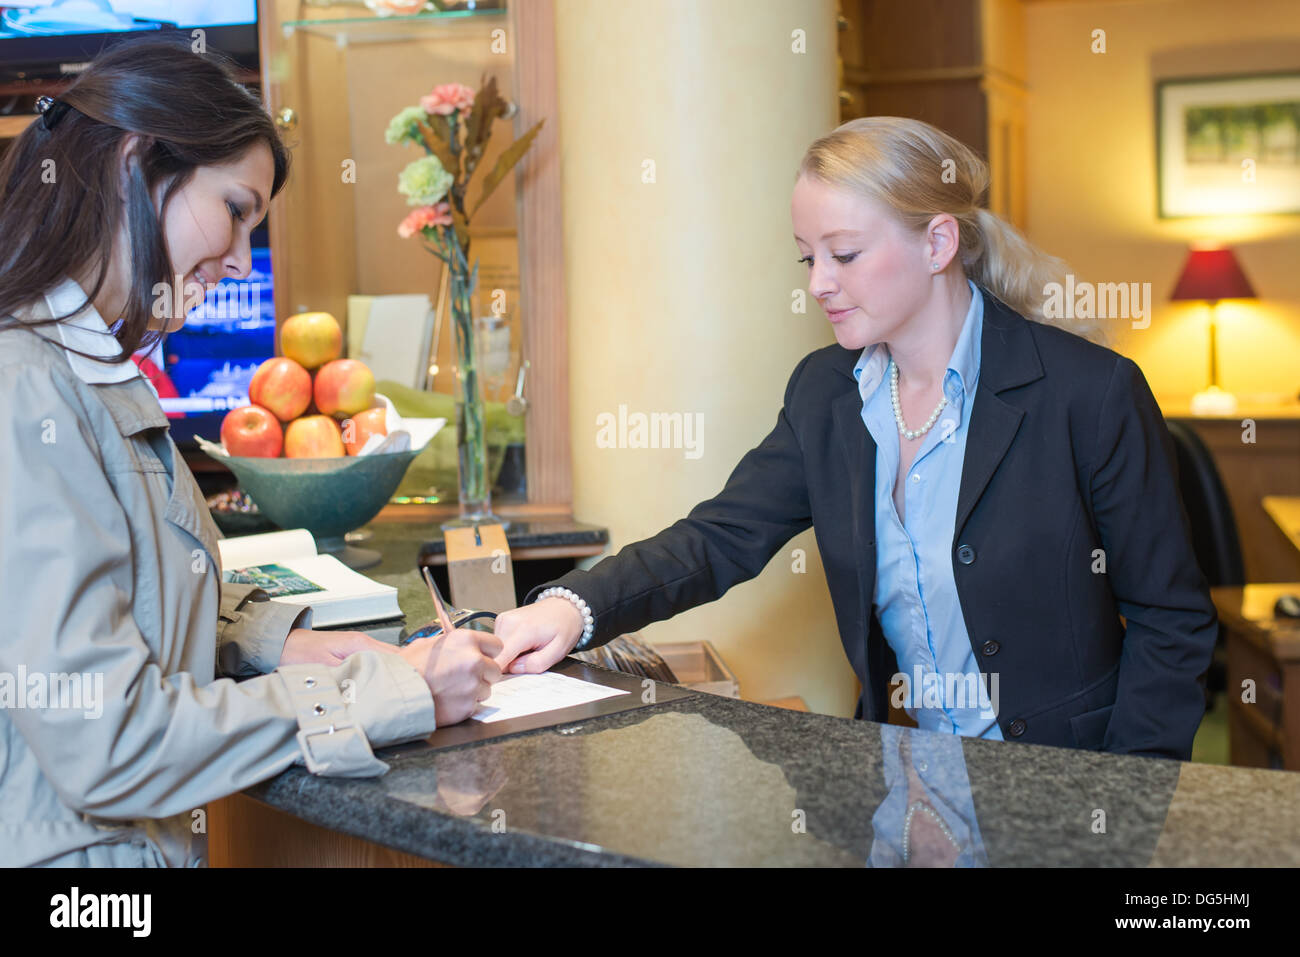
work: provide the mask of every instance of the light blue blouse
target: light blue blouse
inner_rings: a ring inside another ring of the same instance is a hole
[[[899,462],[900,437],[894,417],[887,371],[890,353],[884,343],[866,347],[853,370],[863,402],[862,418],[877,446],[875,492],[877,572],[873,597],[885,638],[896,655],[902,677],[891,681],[890,694],[923,729],[1000,740],[1004,739],[996,720],[998,682],[981,676],[958,599],[952,567],[956,510],[968,427],[976,393],[980,365],[983,298],[979,289],[967,280],[973,297],[942,383],[947,402],[933,428],[925,436],[905,479],[904,520],[899,520],[892,495]],[[924,423],[907,422],[909,429]]]

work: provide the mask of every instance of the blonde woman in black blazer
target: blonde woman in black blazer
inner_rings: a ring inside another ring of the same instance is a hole
[[[1150,388],[1132,361],[1043,316],[1048,283],[1064,280],[1065,265],[1035,249],[1014,229],[978,205],[988,183],[985,164],[960,142],[917,120],[873,116],[849,122],[811,145],[801,165],[791,208],[797,242],[810,270],[809,287],[833,319],[837,343],[807,354],[793,369],[773,431],[740,461],[722,491],[658,534],[529,593],[523,607],[498,617],[496,632],[505,645],[497,663],[512,672],[544,671],[575,647],[588,648],[712,600],[757,574],[794,535],[813,525],[845,651],[863,686],[857,716],[884,723],[900,671],[896,648],[943,647],[971,661],[986,689],[997,676],[1001,701],[981,737],[1185,759],[1204,711],[1203,683],[1216,635],[1215,613],[1192,550],[1168,433]],[[896,607],[901,596],[879,589],[878,555],[886,555],[891,497],[905,523],[903,482],[920,455],[940,444],[928,428],[949,398],[962,399],[952,374],[964,321],[982,311],[977,384],[965,398],[964,456],[949,477],[953,510],[914,517],[929,539],[908,543],[941,559],[917,558],[932,606],[956,599],[956,620],[920,636],[886,633],[881,612]],[[855,375],[874,345],[891,364],[877,394],[863,395]],[[899,434],[866,428],[868,400],[894,408]],[[878,496],[878,474],[895,487]],[[897,368],[897,400],[888,389]]]

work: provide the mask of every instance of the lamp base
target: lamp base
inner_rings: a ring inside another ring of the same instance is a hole
[[[1205,390],[1197,393],[1191,398],[1190,408],[1193,415],[1233,415],[1237,410],[1237,401],[1234,395],[1221,389],[1217,386],[1210,386]]]

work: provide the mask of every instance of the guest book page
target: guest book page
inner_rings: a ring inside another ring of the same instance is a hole
[[[491,695],[481,703],[470,717],[485,724],[556,710],[605,698],[628,694],[630,692],[551,672],[539,674],[515,675],[505,676],[493,686]]]

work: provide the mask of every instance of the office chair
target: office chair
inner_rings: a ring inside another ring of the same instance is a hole
[[[1210,451],[1192,428],[1179,421],[1166,421],[1174,444],[1180,491],[1191,528],[1192,542],[1197,561],[1210,587],[1245,585],[1244,566],[1237,527],[1229,500]],[[1214,656],[1207,674],[1206,687],[1207,710],[1212,708],[1214,694],[1226,689],[1226,664],[1224,660],[1224,631],[1221,623]]]
[[[1193,429],[1181,422],[1166,422],[1175,446],[1181,493],[1191,526],[1193,546],[1199,564],[1211,587],[1245,585],[1244,567],[1237,527],[1231,506],[1211,453]]]

